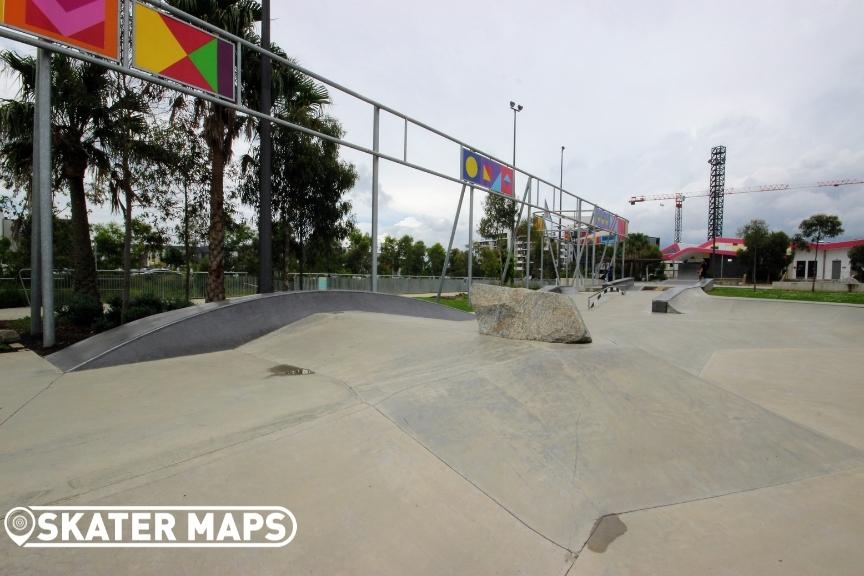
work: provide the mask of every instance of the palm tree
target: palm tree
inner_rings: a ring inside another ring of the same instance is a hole
[[[153,84],[138,82],[115,72],[111,86],[110,114],[113,128],[103,143],[109,154],[111,165],[108,184],[111,198],[112,209],[122,211],[124,220],[123,277],[121,296],[121,323],[125,323],[129,306],[131,277],[131,251],[134,204],[147,205],[165,197],[164,171],[171,160],[160,145],[159,128],[154,122],[152,106],[163,97],[164,89]],[[163,206],[165,213],[168,207]]]
[[[55,181],[65,186],[70,196],[73,262],[73,288],[75,293],[99,300],[95,260],[90,241],[85,178],[90,171],[105,176],[109,167],[108,158],[101,144],[111,131],[109,97],[110,77],[107,70],[100,66],[54,54],[52,58],[52,146]],[[23,56],[11,51],[3,51],[0,58],[5,67],[18,75],[21,86],[19,100],[5,100],[0,106],[0,153],[4,167],[17,173],[16,180],[24,183],[32,170],[32,115],[35,92],[36,60],[31,56]]]
[[[225,234],[224,179],[225,166],[231,159],[234,141],[242,134],[251,140],[255,131],[255,121],[251,118],[238,116],[234,110],[198,98],[196,102],[196,110],[203,123],[203,135],[208,147],[211,160],[209,250],[209,269],[207,293],[207,301],[224,300],[224,238]],[[262,15],[260,3],[256,0],[169,0],[170,5],[252,43],[259,44],[260,40],[254,29],[256,23],[260,22]],[[273,102],[286,101],[294,104],[294,109],[301,110],[310,105],[309,100],[317,100],[321,106],[327,101],[327,90],[289,67],[273,62],[271,93]],[[254,109],[259,107],[260,80],[260,53],[250,50],[243,50],[241,68],[241,92],[243,104]],[[284,57],[284,52],[272,43],[269,50]]]

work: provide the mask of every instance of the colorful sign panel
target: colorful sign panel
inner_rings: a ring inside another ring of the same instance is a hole
[[[120,45],[119,38],[119,0],[6,0],[0,2],[2,13],[2,23],[13,28],[115,60],[119,60]]]
[[[514,196],[513,183],[513,169],[489,159],[463,147],[461,157],[461,179],[475,184],[506,196]]]
[[[626,237],[628,235],[629,225],[629,221],[623,218],[618,217],[617,226],[617,234],[622,237]]]
[[[593,227],[615,233],[618,228],[618,218],[613,214],[596,206],[593,211],[591,224]]]
[[[135,67],[219,96],[236,102],[236,71],[235,44],[213,35],[185,22],[140,3],[136,2],[134,9],[133,63]]]

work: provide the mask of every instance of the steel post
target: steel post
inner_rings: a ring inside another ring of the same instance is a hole
[[[626,262],[625,258],[626,250],[626,236],[622,243],[621,261],[622,271],[622,278],[627,276],[626,271]]]
[[[444,282],[449,265],[451,252],[454,239],[464,197],[467,184],[463,184],[460,194],[457,209],[452,228],[447,250],[445,254],[445,260],[443,266],[436,298],[436,302],[440,302],[440,300]]]
[[[372,246],[371,253],[371,292],[378,292],[378,223],[379,169],[379,157],[377,154],[379,150],[379,146],[380,108],[375,105],[373,117],[373,135],[372,178],[372,201],[371,242]]]
[[[273,293],[272,248],[272,151],[271,124],[268,119],[259,119],[260,171],[259,224],[259,260],[258,293]],[[260,113],[270,116],[272,103],[271,95],[272,75],[272,63],[266,52],[261,54]],[[269,51],[270,47],[270,0],[262,0],[261,41],[262,47]]]
[[[613,253],[611,261],[612,269],[612,281],[616,280],[615,265],[617,261],[617,253],[618,247],[619,237],[616,233],[615,239],[615,243],[613,247]]]
[[[531,209],[529,208],[528,210],[526,226],[526,251],[524,275],[524,283],[526,289],[530,287],[530,267],[531,245],[531,234],[533,228],[531,214]],[[532,184],[531,178],[529,180],[528,201],[529,207],[533,199]]]
[[[468,289],[469,303],[473,279],[473,259],[474,253],[473,230],[473,219],[474,197],[474,186],[470,186],[469,193],[469,219],[468,264],[467,273],[468,271]]]
[[[562,230],[563,224],[561,214],[563,214],[563,167],[565,146],[561,146],[560,176],[559,181],[559,200],[558,207],[559,215],[558,238],[558,257],[561,258],[563,253],[562,248]],[[553,191],[553,205],[554,203],[554,189]],[[566,277],[566,268],[565,270],[565,279]]]
[[[516,226],[512,229],[510,241],[513,249],[508,249],[507,257],[505,261],[505,265],[502,271],[501,281],[503,286],[503,284],[506,278],[506,274],[509,269],[511,258],[515,253],[516,240],[516,229],[518,228],[518,224],[521,219],[522,214],[531,184],[532,178],[529,177],[525,191],[523,194],[522,201],[516,222]],[[530,212],[530,205],[529,207],[529,214]]]
[[[33,335],[42,333],[42,320],[41,315],[42,301],[41,278],[41,219],[40,210],[41,194],[38,144],[39,140],[41,121],[39,101],[44,88],[40,85],[40,79],[41,55],[44,49],[39,49],[38,54],[35,90],[37,101],[34,105],[32,160],[32,180],[30,198],[30,211],[31,215],[30,230],[31,269],[30,274],[30,331]]]
[[[582,202],[581,198],[577,198],[577,204],[575,234],[576,252],[575,256],[574,275],[575,277],[574,284],[577,278],[581,289],[584,283],[583,275],[581,271],[582,243],[581,233],[582,229],[581,221],[582,217]],[[571,242],[575,241],[571,235]]]
[[[40,235],[41,279],[43,318],[42,325],[43,347],[48,348],[53,347],[55,343],[53,260],[53,209],[51,170],[51,126],[51,53],[41,48],[38,52],[38,80],[39,88],[36,105],[39,109],[39,124],[36,151],[38,155],[40,220]]]

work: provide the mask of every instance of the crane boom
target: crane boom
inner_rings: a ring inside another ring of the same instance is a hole
[[[742,187],[725,188],[724,195],[781,191],[847,186],[851,185],[864,184],[864,179],[839,179],[835,180],[821,181],[811,184],[778,184]],[[703,197],[710,196],[710,191],[704,190],[688,194],[679,192],[667,194],[644,196],[633,196],[628,200],[631,205],[638,203],[652,201],[675,200],[675,217],[674,240],[677,243],[681,241],[683,214],[683,205],[686,198]]]
[[[778,184],[742,187],[730,187],[725,190],[724,195],[736,194],[781,191],[845,186],[849,185],[864,184],[864,180],[860,179],[842,179],[838,180],[821,181],[809,184]],[[674,200],[678,201],[682,198],[706,197],[710,195],[709,190],[705,190],[692,193],[673,193],[647,196],[643,195],[635,196],[630,196],[629,202],[632,206],[637,203],[651,201]]]

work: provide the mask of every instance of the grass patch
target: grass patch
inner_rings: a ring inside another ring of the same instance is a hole
[[[759,289],[755,290],[742,288],[720,287],[715,287],[708,293],[713,296],[757,298],[758,299],[787,300],[821,302],[852,304],[864,304],[864,293],[832,292],[814,292],[802,290]]]
[[[440,304],[461,310],[467,312],[473,312],[473,309],[470,304],[467,294],[460,294],[457,296],[441,296]],[[436,303],[436,297],[421,297],[419,299],[434,303]]]

